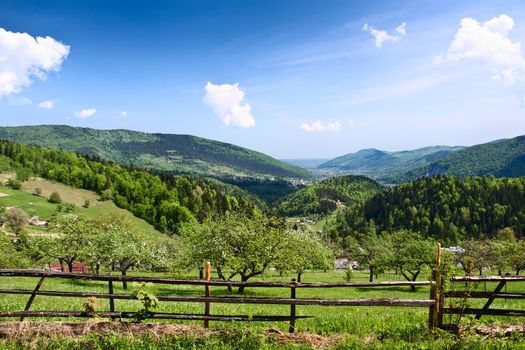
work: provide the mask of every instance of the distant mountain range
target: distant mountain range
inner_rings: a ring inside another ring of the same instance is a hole
[[[492,175],[496,177],[518,177],[525,176],[525,135],[509,139],[503,139],[468,147],[456,146],[433,146],[407,151],[391,152],[374,149],[366,149],[335,158],[319,165],[311,171],[323,177],[338,175],[363,175],[387,184],[395,184],[410,181],[426,175],[452,175],[460,177]]]
[[[436,146],[432,146],[408,151],[391,152],[374,149],[367,149],[337,157],[318,166],[318,169],[340,175],[346,174],[361,175],[365,176],[385,182],[398,182],[396,179],[413,169],[418,169],[427,166],[440,159],[452,153],[463,149],[465,147]]]
[[[230,144],[189,135],[161,134],[154,134],[125,130],[100,130],[59,125],[43,125],[39,126],[0,127],[0,138],[23,144],[59,148],[63,150],[77,152],[81,154],[98,157],[123,164],[131,164],[139,168],[151,169],[179,174],[184,174],[208,176],[223,178],[232,177],[247,177],[263,179],[273,178],[304,179],[312,179],[312,174],[304,169],[275,159],[265,154]]]

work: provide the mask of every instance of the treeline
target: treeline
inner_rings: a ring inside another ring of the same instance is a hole
[[[316,214],[326,214],[333,211],[340,205],[346,205],[363,202],[383,189],[377,182],[363,176],[357,176],[349,175],[326,179],[305,188],[299,190],[287,196],[278,202],[277,206],[277,210],[281,215],[290,216]]]
[[[427,177],[401,185],[375,195],[362,205],[349,208],[338,214],[337,218],[326,226],[325,233],[333,238],[364,235],[371,232],[394,231],[403,229],[418,232],[427,237],[432,237],[446,244],[455,244],[467,238],[481,239],[495,237],[498,231],[507,227],[512,229],[518,237],[523,237],[525,232],[525,178],[516,178],[472,177],[461,179],[449,176]]]
[[[167,173],[155,174],[145,171],[137,170],[79,155],[54,149],[20,145],[8,141],[0,140],[0,156],[6,157],[12,168],[17,169],[18,176],[23,180],[32,175],[41,177],[75,187],[93,191],[99,194],[103,200],[111,200],[118,206],[129,211],[150,223],[159,230],[166,233],[176,233],[183,222],[188,222],[193,219],[204,220],[208,215],[238,210],[250,213],[258,209],[249,196],[241,195],[239,190],[234,196],[225,192],[226,186],[219,185],[218,182],[171,175]]]

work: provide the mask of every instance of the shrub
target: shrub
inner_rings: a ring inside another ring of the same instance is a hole
[[[83,207],[85,208],[89,208],[90,206],[90,200],[88,199],[87,198],[84,202]]]
[[[42,189],[38,187],[36,189],[35,187],[33,194],[39,196],[42,194]]]
[[[7,186],[11,187],[13,189],[17,190],[21,189],[22,183],[20,181],[13,179],[9,179],[7,183]]]
[[[53,203],[61,203],[62,201],[60,194],[56,191],[55,191],[53,192],[52,192],[48,200],[48,202]]]

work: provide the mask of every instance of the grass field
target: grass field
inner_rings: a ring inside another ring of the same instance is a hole
[[[523,348],[522,338],[500,340],[482,341],[481,337],[468,333],[464,337],[456,338],[443,332],[433,334],[427,330],[428,308],[376,307],[345,307],[297,306],[298,315],[316,316],[314,318],[297,321],[297,331],[313,333],[327,336],[334,335],[345,335],[345,339],[339,349],[349,349],[366,347],[407,348],[449,348],[463,342],[468,342],[473,346],[465,348],[496,348],[501,345],[505,349]],[[319,289],[298,289],[296,297],[329,298],[376,298],[427,299],[429,295],[429,287],[421,287],[412,293],[408,287],[383,287],[381,288],[341,288]],[[222,315],[289,315],[289,306],[273,305],[254,305],[212,304],[212,314]],[[212,327],[229,329],[254,335],[247,337],[260,346],[252,348],[265,348],[258,341],[257,334],[262,334],[265,329],[272,327],[286,332],[288,325],[283,322],[211,322]],[[93,291],[107,292],[107,283],[103,282],[46,279],[41,290]],[[37,296],[31,310],[82,310],[85,299]],[[178,295],[203,295],[203,287],[156,285],[148,286],[155,295],[169,294]],[[194,313],[198,314],[203,312],[203,303],[176,303],[160,302],[157,312]],[[344,272],[312,272],[303,275],[303,282],[342,282],[344,276]],[[23,310],[28,296],[10,295],[0,295],[0,310]],[[9,278],[2,277],[0,281],[3,288],[33,289],[38,279],[25,277]],[[246,290],[246,295],[255,296],[289,297],[290,289],[280,288],[251,288]],[[484,316],[480,322],[474,323],[466,315],[461,322],[471,326],[481,323],[503,322],[523,322],[517,318],[507,318]],[[116,309],[122,311],[137,311],[140,307],[139,301],[123,300],[116,300]],[[513,300],[499,300],[494,303],[493,308],[525,308],[525,303]],[[280,276],[276,274],[268,274],[262,278],[267,281],[288,281],[295,276],[290,275]],[[516,292],[525,290],[525,283],[513,283],[507,290]],[[214,296],[229,295],[226,288],[214,287],[211,292]],[[215,338],[213,347],[209,343],[201,348],[226,349],[225,344],[220,345],[221,341]],[[352,281],[367,281],[367,275],[361,272],[355,272]],[[496,287],[494,282],[476,286],[476,290],[490,290]],[[398,276],[391,274],[380,275],[380,280],[399,280]],[[108,300],[101,300],[100,311],[109,310]],[[176,277],[196,277],[185,273],[176,274],[167,274]],[[125,292],[118,283],[115,293],[128,293],[135,288]],[[485,300],[475,300],[470,306],[481,306]],[[462,290],[463,285],[450,286],[457,290]],[[196,324],[190,321],[176,321],[187,324]],[[445,323],[456,320],[444,319]],[[197,343],[188,348],[196,348]],[[90,340],[95,342],[104,340]]]
[[[54,216],[58,214],[59,204],[50,203],[47,201],[49,196],[53,191],[58,191],[64,203],[70,203],[76,205],[71,213],[87,218],[95,218],[104,215],[108,215],[123,216],[126,220],[130,220],[134,227],[151,240],[164,240],[166,236],[155,230],[150,224],[143,220],[136,217],[128,211],[117,207],[112,201],[99,201],[96,193],[80,189],[77,189],[38,178],[35,178],[23,183],[21,190],[15,190],[6,186],[0,185],[0,207],[17,207],[23,210],[30,216],[36,215],[42,220],[48,221],[52,220]],[[28,226],[30,233],[37,234],[42,234],[47,229],[32,226]],[[42,191],[41,195],[37,195],[33,194],[35,188],[40,188]],[[83,207],[85,200],[89,200],[90,204],[88,208]],[[6,173],[2,175],[6,178]]]

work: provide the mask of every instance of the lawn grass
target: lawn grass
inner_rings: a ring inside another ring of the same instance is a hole
[[[467,339],[457,339],[450,335],[430,332],[427,328],[428,308],[382,307],[351,307],[297,306],[297,315],[316,316],[310,319],[298,320],[296,324],[298,332],[308,332],[328,336],[342,334],[348,338],[336,349],[356,349],[368,346],[375,348],[449,348],[463,342],[469,346],[456,348],[494,348],[517,349],[522,348],[522,343],[512,340],[496,340],[482,343],[479,336],[468,335]],[[297,289],[297,298],[376,298],[429,299],[429,287],[418,287],[415,292],[404,287]],[[213,315],[289,315],[289,305],[212,304],[211,311]],[[90,291],[107,292],[108,288],[107,282],[54,279],[45,279],[42,290]],[[51,297],[37,296],[31,310],[65,310],[78,311],[83,310],[85,299],[77,298]],[[287,322],[227,322],[211,321],[211,327],[234,329],[247,333],[262,334],[265,329],[274,328],[286,332],[288,328]],[[156,295],[190,295],[203,296],[205,287],[153,284],[147,287]],[[158,312],[191,313],[202,314],[204,305],[200,303],[179,303],[159,302]],[[344,272],[333,272],[308,272],[303,275],[303,282],[343,282]],[[38,279],[25,277],[7,278],[3,276],[0,280],[2,288],[33,289]],[[0,310],[23,310],[28,296],[14,295],[0,295]],[[290,290],[286,288],[248,288],[244,293],[249,296],[290,297]],[[137,300],[115,300],[117,311],[137,311],[141,306]],[[192,348],[227,349],[226,345],[217,339],[202,343],[188,340]],[[525,302],[516,300],[496,300],[491,308],[525,308]],[[498,322],[523,322],[522,319],[485,316],[475,324]],[[134,274],[192,278],[196,278],[196,273],[146,273],[134,272]],[[295,276],[290,274],[282,276],[276,273],[268,273],[259,280],[269,281],[288,281]],[[212,287],[212,296],[237,295],[231,294],[223,287]],[[516,292],[525,290],[525,283],[511,283],[506,291]],[[355,271],[352,281],[367,281],[368,276],[365,272]],[[493,290],[497,283],[477,284],[476,290]],[[115,283],[115,293],[130,293],[137,285],[131,284],[129,291],[123,291],[121,284]],[[394,273],[381,275],[379,280],[401,280]],[[109,301],[101,298],[99,311],[109,311]],[[471,300],[470,306],[481,307],[485,300]],[[471,323],[472,318],[466,316],[460,321],[464,324]],[[175,321],[186,324],[200,324],[203,322]],[[267,344],[262,346],[257,337],[251,340],[266,349]],[[161,349],[161,343],[154,345],[145,348]],[[452,287],[456,290],[460,290],[465,286],[458,284]],[[94,343],[107,341],[102,339],[91,339]],[[284,348],[274,344],[277,349]],[[486,347],[489,343],[492,347]]]

